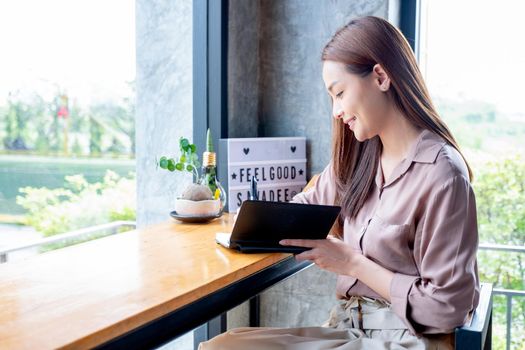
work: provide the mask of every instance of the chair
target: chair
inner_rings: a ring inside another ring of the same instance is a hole
[[[492,321],[492,296],[493,286],[489,283],[481,283],[480,296],[479,303],[470,320],[463,326],[455,329],[455,348],[462,350],[490,350],[492,341],[491,337]]]

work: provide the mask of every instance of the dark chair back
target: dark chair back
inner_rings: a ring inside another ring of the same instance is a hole
[[[481,283],[480,298],[478,306],[474,312],[469,322],[463,326],[455,329],[455,348],[459,350],[490,350],[492,341],[491,337],[492,319],[492,284],[488,283]]]

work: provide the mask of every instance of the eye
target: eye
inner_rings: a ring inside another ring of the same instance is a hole
[[[343,91],[339,92],[336,96],[336,98],[340,98],[339,99],[342,97],[343,93]]]

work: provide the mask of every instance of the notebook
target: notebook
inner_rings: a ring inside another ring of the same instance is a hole
[[[259,252],[277,252],[300,253],[310,248],[279,245],[279,241],[286,238],[293,239],[325,239],[341,210],[339,206],[318,205],[248,200],[242,203],[238,216],[231,233],[216,233],[216,242],[225,247],[238,250],[244,253]]]

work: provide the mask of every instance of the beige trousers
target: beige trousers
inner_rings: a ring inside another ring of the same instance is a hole
[[[206,342],[200,343],[199,350],[217,350],[221,349],[236,350],[276,350],[280,349],[295,350],[336,350],[355,350],[359,349],[382,350],[407,349],[414,350],[433,349],[431,350],[454,349],[454,334],[431,335],[424,337],[418,337],[411,335],[401,320],[391,309],[389,304],[381,301],[364,297],[351,297],[348,301],[343,301],[332,310],[328,321],[321,327],[284,328],[250,327],[232,329]]]

